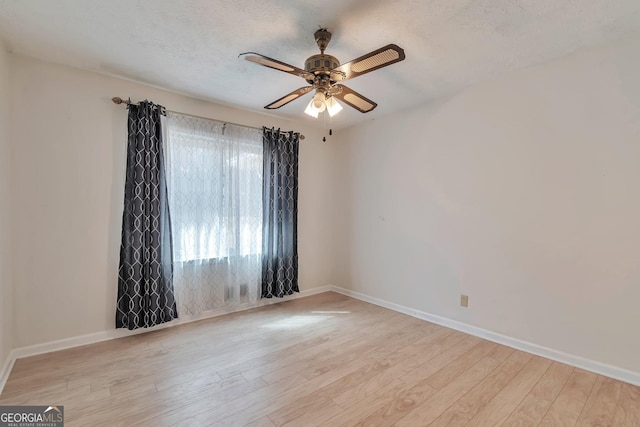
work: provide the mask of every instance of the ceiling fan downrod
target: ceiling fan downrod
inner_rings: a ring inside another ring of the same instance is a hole
[[[331,33],[325,28],[321,28],[314,33],[314,36],[317,44],[322,54],[324,54],[324,52],[328,45],[331,39]]]

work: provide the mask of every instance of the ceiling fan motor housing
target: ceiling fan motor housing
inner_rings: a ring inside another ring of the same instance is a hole
[[[335,68],[338,67],[339,63],[338,59],[330,55],[324,54],[319,54],[309,57],[305,62],[305,70],[312,73],[316,75],[321,74],[330,74],[330,71]]]

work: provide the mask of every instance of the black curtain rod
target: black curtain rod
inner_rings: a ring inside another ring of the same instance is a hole
[[[190,114],[169,110],[163,107],[161,114],[166,115],[167,111],[174,113],[208,120],[211,120],[226,124],[236,125],[258,130],[262,130],[262,127],[258,127],[250,126],[245,125],[231,122],[227,122]],[[129,99],[125,100],[119,97],[113,97],[112,100],[115,104],[138,105],[138,103],[134,102]],[[302,141],[306,138],[302,133],[299,137]],[[281,133],[289,133],[285,132],[281,131]]]

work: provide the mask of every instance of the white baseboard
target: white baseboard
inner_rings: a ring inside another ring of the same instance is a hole
[[[16,359],[14,350],[11,350],[8,355],[6,360],[2,366],[2,370],[0,370],[0,395],[8,379]]]
[[[287,301],[330,291],[333,289],[329,286],[324,286],[301,291],[295,294],[280,298],[261,299],[255,304],[249,304],[226,309],[213,310],[193,316],[184,316],[172,321],[150,328],[143,328],[134,330],[120,329],[107,330],[43,343],[34,345],[15,348],[10,352],[0,374],[0,395],[4,388],[16,360],[22,358],[71,348],[105,341],[167,328],[214,317]]]
[[[382,307],[430,322],[456,330],[529,353],[579,368],[638,386],[640,386],[640,373],[631,371],[607,364],[591,360],[514,338],[498,333],[471,325],[390,302],[358,292],[335,286],[329,288],[335,292]]]

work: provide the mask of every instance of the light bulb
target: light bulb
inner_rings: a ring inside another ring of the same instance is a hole
[[[325,104],[325,95],[323,92],[317,91],[313,99],[313,106],[320,112],[324,111],[325,107],[324,102]]]
[[[311,117],[317,118],[319,113],[318,110],[314,108],[313,104],[313,100],[311,100],[306,108],[304,112],[308,115],[313,116]]]
[[[330,116],[332,117],[341,111],[342,111],[343,107],[336,101],[334,97],[329,97],[326,101],[327,110]]]

